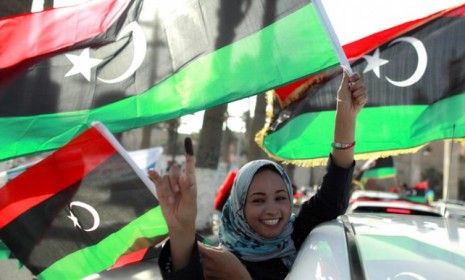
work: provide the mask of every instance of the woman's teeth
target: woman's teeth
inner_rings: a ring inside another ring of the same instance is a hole
[[[276,225],[278,223],[279,219],[273,219],[269,220],[263,220],[263,224],[264,223],[267,225]]]

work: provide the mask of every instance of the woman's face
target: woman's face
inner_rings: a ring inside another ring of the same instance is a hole
[[[245,217],[247,222],[254,231],[266,239],[271,239],[279,236],[289,221],[291,212],[290,200],[285,183],[281,176],[274,171],[265,169],[255,175],[252,181],[247,194],[244,211]]]

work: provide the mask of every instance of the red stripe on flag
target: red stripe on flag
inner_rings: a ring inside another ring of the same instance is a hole
[[[423,18],[407,22],[402,24],[373,34],[369,36],[345,45],[343,47],[345,53],[349,60],[355,60],[359,59],[364,55],[377,48],[381,45],[401,35],[443,15],[449,11],[445,10],[428,16]]]
[[[456,9],[453,10],[444,16],[450,17],[465,16],[465,4],[461,6]]]
[[[148,248],[144,248],[144,249],[139,250],[122,256],[118,258],[114,265],[110,268],[108,269],[114,269],[142,261],[145,255],[148,250]]]
[[[72,46],[77,43],[94,37],[106,31],[123,13],[129,5],[130,0],[101,0],[97,1],[93,1],[80,5],[51,9],[36,13],[32,13],[6,18],[0,20],[0,68],[5,68],[10,67],[24,60],[49,53]]]
[[[57,151],[37,164],[33,166],[0,189],[0,228],[2,228],[23,213],[33,207],[79,181],[104,161],[114,154],[116,151],[109,141],[95,128],[91,127]]]

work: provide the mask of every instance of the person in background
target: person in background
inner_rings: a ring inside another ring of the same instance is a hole
[[[349,195],[354,167],[355,125],[357,115],[367,101],[367,90],[360,76],[356,74],[350,77],[344,72],[337,96],[334,137],[331,152],[321,187],[315,195],[303,204],[299,213],[295,217],[292,213],[292,187],[288,176],[280,165],[270,160],[258,160],[247,163],[238,171],[229,196],[223,208],[219,236],[220,248],[210,248],[198,243],[195,231],[195,222],[197,210],[196,197],[195,159],[192,152],[186,152],[186,162],[184,172],[174,165],[166,175],[162,176],[154,171],[148,173],[155,185],[160,205],[168,226],[170,239],[165,245],[159,257],[159,266],[164,279],[284,279],[292,265],[298,251],[309,232],[320,223],[331,220],[344,213],[348,205]]]

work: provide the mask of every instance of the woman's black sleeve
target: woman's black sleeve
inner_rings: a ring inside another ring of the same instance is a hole
[[[170,244],[169,239],[163,247],[160,253],[158,261],[159,268],[163,279],[199,279],[204,279],[203,271],[201,263],[201,260],[197,244],[196,246],[195,246],[189,261],[188,265],[182,269],[175,271],[172,266],[171,256],[170,249]]]
[[[321,187],[316,194],[303,204],[299,213],[294,223],[294,228],[292,236],[296,249],[299,249],[309,232],[320,223],[334,219],[345,212],[348,206],[349,197],[355,161],[349,168],[342,168],[338,166],[333,162],[332,155],[330,155],[328,160],[327,171],[323,179]]]

